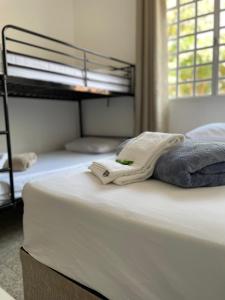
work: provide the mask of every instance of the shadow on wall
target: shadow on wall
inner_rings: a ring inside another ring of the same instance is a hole
[[[34,151],[38,153],[63,149],[64,144],[72,140],[79,135],[79,119],[77,106],[76,102],[55,101],[43,100],[10,98],[9,105],[12,145],[13,152],[18,153],[28,151]],[[125,98],[119,98],[92,100],[83,101],[83,109],[84,131],[85,135],[113,136],[128,137],[133,135],[133,129],[134,125],[133,118],[133,98],[129,97]],[[1,136],[0,145],[0,151],[5,151],[5,140]],[[3,121],[2,106],[0,106],[0,128],[4,128]]]
[[[77,103],[73,102],[43,100],[10,98],[9,101],[10,127],[11,131],[12,147],[13,152],[16,153],[27,151],[35,151],[37,153],[62,149],[65,143],[75,138],[78,132],[78,114]],[[0,128],[3,128],[3,110],[1,105],[0,110],[1,115],[0,120]],[[3,138],[1,138],[0,151],[5,151],[5,143]]]
[[[119,97],[121,98],[104,99],[100,99],[88,101],[83,101],[83,117],[85,121],[84,128],[85,135],[117,136],[121,136],[126,137],[132,136],[134,131],[133,110],[133,97]]]

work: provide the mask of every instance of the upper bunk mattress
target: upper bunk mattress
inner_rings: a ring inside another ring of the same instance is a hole
[[[13,53],[8,53],[7,57],[9,65],[8,70],[8,75],[18,77],[46,81],[70,85],[76,85],[84,87],[85,86],[84,73],[81,69],[67,65],[53,62],[45,60],[19,54]],[[87,71],[87,87],[91,88],[95,88],[104,89],[110,91],[128,93],[129,89],[130,82],[128,78],[123,77],[109,74],[104,74],[103,72]],[[0,73],[3,73],[2,62],[1,60],[0,64],[1,68]],[[2,60],[2,55],[0,55],[0,59]]]
[[[101,293],[109,299],[122,300],[129,299],[150,300],[221,300],[225,299],[225,187],[193,189],[183,189],[153,180],[124,186],[108,185],[102,185],[85,167],[83,171],[69,171],[60,176],[53,176],[45,181],[30,182],[25,188],[23,194],[25,208],[24,219],[24,249],[37,260],[73,279]]]

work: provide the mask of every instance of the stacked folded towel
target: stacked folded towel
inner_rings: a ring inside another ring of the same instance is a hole
[[[29,153],[25,153],[16,155],[12,157],[12,161],[13,171],[24,171],[28,169],[32,166],[37,162],[37,157],[36,153],[31,152]],[[4,168],[7,168],[8,166],[8,159],[4,164]]]
[[[216,186],[225,185],[225,143],[219,142],[186,141],[185,143],[161,156],[156,165],[153,177],[162,181],[186,188],[190,188],[208,186]]]
[[[112,182],[116,184],[121,185],[142,181],[143,181],[150,177],[153,173],[155,165],[160,156],[165,153],[173,147],[183,142],[184,136],[180,134],[171,134],[151,132],[145,132],[133,139],[127,144],[119,154],[116,160],[102,160],[97,162],[93,162],[89,168],[100,180],[104,184]]]

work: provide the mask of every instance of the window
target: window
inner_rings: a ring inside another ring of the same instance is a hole
[[[169,74],[168,78],[169,86],[169,98],[192,97],[218,95],[225,95],[225,0],[167,0],[168,39],[168,58]]]

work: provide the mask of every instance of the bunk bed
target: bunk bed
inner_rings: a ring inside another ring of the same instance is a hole
[[[77,101],[79,110],[80,137],[83,137],[82,100],[87,99],[111,98],[121,96],[134,96],[134,88],[135,66],[127,62],[111,57],[106,56],[74,45],[49,36],[44,35],[27,29],[12,25],[6,25],[2,30],[2,49],[0,65],[0,95],[3,100],[3,109],[5,125],[4,129],[0,131],[0,136],[5,136],[8,156],[9,167],[0,169],[0,188],[1,192],[0,199],[0,208],[15,206],[21,194],[15,186],[14,180],[21,178],[17,186],[21,186],[31,178],[53,170],[55,169],[40,169],[47,157],[43,158],[42,163],[37,167],[38,171],[34,171],[30,177],[29,172],[21,176],[13,174],[12,161],[12,149],[11,144],[8,102],[8,97],[16,97],[66,101]],[[88,155],[80,156],[74,154],[73,161],[77,163],[92,160],[93,156]],[[59,163],[56,167],[55,172],[69,166]],[[9,180],[5,179],[7,173]]]

